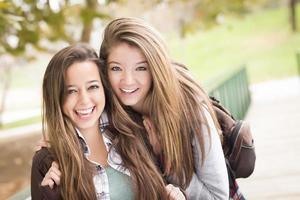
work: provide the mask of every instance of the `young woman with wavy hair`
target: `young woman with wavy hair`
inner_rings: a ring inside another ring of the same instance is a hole
[[[103,79],[107,84],[109,89],[113,91],[108,98],[112,100],[107,104],[110,123],[124,136],[117,140],[118,146],[122,149],[121,157],[129,156],[130,148],[123,149],[126,145],[126,137],[134,138],[137,131],[143,129],[138,122],[143,121],[145,127],[148,132],[148,137],[158,164],[165,179],[169,182],[179,186],[186,191],[187,199],[228,199],[229,187],[225,161],[217,128],[217,122],[207,95],[190,74],[184,66],[172,62],[165,45],[158,32],[142,20],[134,18],[119,18],[110,22],[105,29],[103,41],[100,50],[100,59],[104,63],[102,70],[104,75]]]
[[[102,114],[105,106],[105,102],[110,103],[109,98],[105,98],[104,91],[109,92],[102,84],[102,78],[99,59],[94,51],[86,45],[78,44],[64,48],[53,56],[46,69],[43,82],[43,134],[49,143],[50,147],[41,149],[34,155],[32,167],[31,183],[32,199],[66,199],[70,200],[117,199],[144,199],[148,200],[161,199],[182,199],[182,194],[168,186],[166,187],[159,171],[153,162],[144,142],[144,136],[139,131],[133,132],[132,130],[139,129],[139,125],[135,124],[117,123],[121,127],[117,129],[111,125],[107,128],[99,122],[104,119],[106,115]],[[122,116],[127,116],[126,112],[119,108]],[[120,118],[118,114],[114,113],[114,117]],[[116,123],[114,119],[112,124]]]

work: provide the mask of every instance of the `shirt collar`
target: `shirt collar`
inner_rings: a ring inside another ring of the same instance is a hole
[[[90,155],[90,150],[83,135],[78,128],[75,128],[77,136],[79,139],[80,143],[82,146],[84,155],[86,156]],[[104,129],[102,131],[101,126],[101,118],[100,120],[100,131],[102,135],[104,141],[105,147],[106,145],[106,150],[109,151],[111,147],[112,143],[111,139],[106,135]],[[104,128],[106,127],[104,126],[103,126]]]

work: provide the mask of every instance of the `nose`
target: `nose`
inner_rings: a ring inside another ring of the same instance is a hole
[[[87,91],[83,90],[81,92],[80,90],[79,97],[79,103],[85,105],[83,104],[87,104],[89,101],[89,95]]]
[[[129,85],[134,83],[134,74],[129,70],[125,70],[123,74],[122,80],[124,84]]]

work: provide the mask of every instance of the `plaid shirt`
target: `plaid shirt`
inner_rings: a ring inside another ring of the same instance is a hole
[[[241,192],[237,183],[236,180],[234,180],[233,185],[230,189],[230,196],[229,200],[246,200],[242,193]]]
[[[227,170],[228,174],[229,186],[229,200],[246,200],[246,199],[243,195],[236,180],[234,173],[229,163],[228,159],[225,159],[226,163]]]
[[[100,122],[100,130],[102,134],[106,148],[109,153],[108,154],[108,159],[107,161],[109,166],[122,173],[127,175],[130,176],[129,170],[125,168],[122,164],[122,160],[120,156],[113,147],[111,147],[112,144],[110,139],[106,136],[105,132],[105,128],[108,124],[108,119],[106,114],[105,112],[101,115]],[[99,200],[110,200],[109,188],[109,184],[107,174],[104,167],[97,163],[90,160],[90,162],[94,163],[97,172],[93,179],[95,187],[97,198]],[[86,143],[84,138],[78,129],[77,128],[77,133],[80,141],[83,147],[84,154],[86,157],[90,154],[90,150]]]

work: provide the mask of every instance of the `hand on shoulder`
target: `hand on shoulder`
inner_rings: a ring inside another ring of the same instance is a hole
[[[60,172],[58,163],[54,161],[53,161],[50,168],[49,169],[41,183],[41,186],[49,186],[52,190],[54,186],[55,185],[60,185],[61,172]]]

